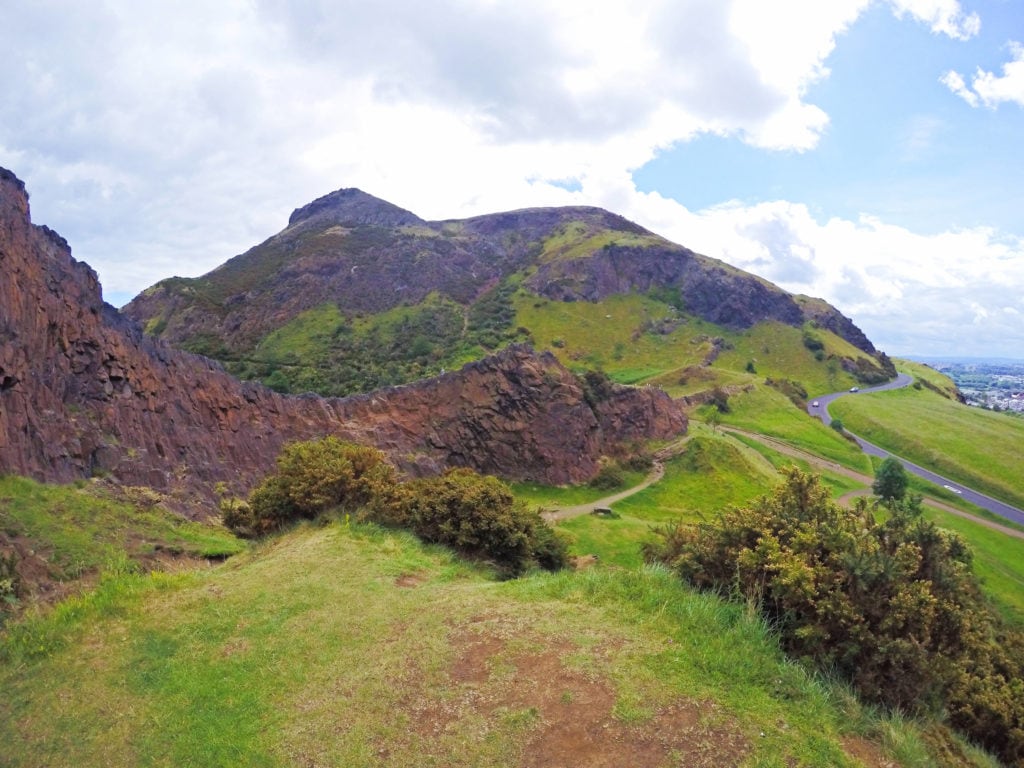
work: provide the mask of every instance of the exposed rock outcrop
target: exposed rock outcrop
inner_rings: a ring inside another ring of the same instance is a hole
[[[49,229],[31,224],[25,186],[10,172],[0,168],[0,470],[56,482],[108,473],[127,484],[146,485],[173,493],[184,502],[211,497],[213,483],[223,481],[243,493],[270,469],[283,442],[329,434],[378,446],[400,467],[413,473],[432,473],[449,466],[466,466],[512,478],[533,478],[550,484],[585,480],[596,471],[598,458],[623,441],[670,436],[685,430],[686,420],[678,406],[659,390],[616,387],[612,397],[596,406],[589,404],[577,379],[553,358],[520,346],[435,379],[352,398],[283,397],[259,385],[236,381],[211,360],[182,352],[143,335],[139,327],[102,301],[97,275],[85,264],[74,260],[65,241]]]
[[[775,320],[798,327],[803,321],[803,313],[790,294],[765,281],[682,247],[666,243],[664,247],[644,247],[609,245],[596,252],[583,257],[553,261],[541,265],[526,283],[533,291],[550,299],[569,301],[579,300],[596,301],[615,294],[648,291],[663,285],[677,288],[686,310],[708,321],[730,328],[743,329],[765,320]]]

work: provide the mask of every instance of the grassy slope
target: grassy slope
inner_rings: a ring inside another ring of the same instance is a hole
[[[738,394],[730,398],[730,412],[720,417],[723,424],[779,438],[797,447],[862,472],[870,473],[870,462],[857,446],[803,411],[793,406],[784,395],[768,387],[760,386],[750,391]]]
[[[44,554],[58,579],[74,579],[86,572],[100,568],[112,560],[150,555],[159,550],[215,558],[238,554],[245,545],[223,528],[190,522],[152,505],[159,496],[144,489],[127,489],[124,493],[128,500],[118,500],[104,495],[103,485],[67,486],[44,485],[25,478],[0,475],[0,527],[8,536],[23,538],[36,551]]]
[[[843,750],[857,732],[888,742],[904,765],[933,765],[911,725],[873,720],[839,689],[829,688],[783,658],[768,633],[741,608],[690,592],[666,572],[599,570],[494,583],[435,549],[423,548],[404,535],[336,525],[302,529],[203,573],[111,577],[94,594],[16,628],[2,645],[0,727],[5,765],[297,765],[516,765],[525,750],[551,749],[558,727],[579,728],[579,718],[591,719],[606,754],[648,733],[653,742],[672,738],[681,764],[702,764],[700,755],[743,754],[745,765],[857,765]]]
[[[1024,508],[1024,477],[1021,473],[1021,457],[1024,453],[1024,420],[959,404],[927,389],[904,388],[900,390],[841,398],[831,406],[831,415],[841,419],[850,430],[894,453],[976,489]]]

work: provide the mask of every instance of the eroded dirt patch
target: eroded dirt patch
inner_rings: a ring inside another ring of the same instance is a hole
[[[610,682],[572,662],[582,653],[601,654],[601,648],[584,651],[565,641],[552,643],[534,637],[510,636],[498,623],[487,621],[456,630],[451,639],[456,656],[447,673],[455,696],[416,707],[415,729],[428,742],[444,734],[455,722],[467,717],[484,717],[484,730],[515,722],[521,729],[519,766],[526,768],[566,768],[570,766],[656,768],[667,766],[737,766],[749,751],[749,744],[737,728],[712,703],[678,699],[637,722],[626,722],[615,716],[616,692]]]
[[[425,580],[421,574],[411,573],[403,573],[395,579],[395,586],[402,588],[413,588],[418,586]]]

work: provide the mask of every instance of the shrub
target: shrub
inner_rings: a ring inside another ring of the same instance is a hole
[[[625,478],[622,468],[616,463],[604,457],[601,462],[598,472],[588,483],[591,487],[603,490],[611,490],[619,487],[625,482]]]
[[[786,396],[794,405],[801,409],[805,409],[808,396],[806,388],[799,382],[786,379],[774,379],[770,377],[765,379],[765,384],[775,389]]]
[[[648,472],[654,467],[654,458],[649,454],[642,452],[637,452],[630,455],[625,461],[625,466],[630,470],[638,472]]]
[[[809,350],[813,352],[824,351],[824,343],[819,337],[806,330],[803,335],[803,345]]]
[[[892,457],[888,457],[881,464],[876,474],[871,490],[884,501],[902,500],[906,493],[908,482],[906,470],[898,460]]]
[[[318,440],[286,444],[277,459],[277,472],[267,477],[251,493],[247,508],[241,505],[225,514],[224,523],[240,534],[260,535],[272,531],[297,518],[311,518],[330,509],[352,512],[373,502],[381,495],[387,495],[395,485],[394,471],[381,452],[373,448],[344,442],[334,437],[328,437]]]
[[[728,400],[728,394],[720,387],[717,386],[710,392],[708,402],[709,404],[715,406],[719,413],[729,413],[731,409]]]
[[[684,579],[698,587],[724,592],[757,604],[790,654],[846,677],[867,700],[908,711],[947,709],[953,725],[1010,763],[1024,759],[1024,645],[1020,633],[1002,629],[985,606],[971,571],[971,554],[959,537],[922,518],[917,498],[891,503],[889,519],[878,524],[863,499],[853,511],[838,507],[817,478],[792,467],[774,494],[762,498],[749,509],[724,511],[716,524],[679,525],[662,530],[660,540],[645,547],[645,558],[670,563]]]
[[[536,511],[530,511],[514,497],[508,486],[496,478],[480,475],[469,469],[453,469],[438,477],[419,479],[403,485],[396,501],[398,520],[425,541],[447,545],[464,553],[491,559],[507,572],[513,574],[521,573],[532,561],[552,569],[563,567],[567,558],[565,542],[540,517]]]

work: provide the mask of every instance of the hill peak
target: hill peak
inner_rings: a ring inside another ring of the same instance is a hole
[[[312,220],[322,223],[331,223],[344,226],[367,225],[390,227],[424,223],[418,216],[393,204],[369,194],[357,188],[342,188],[321,197],[293,211],[289,219],[289,226]]]

